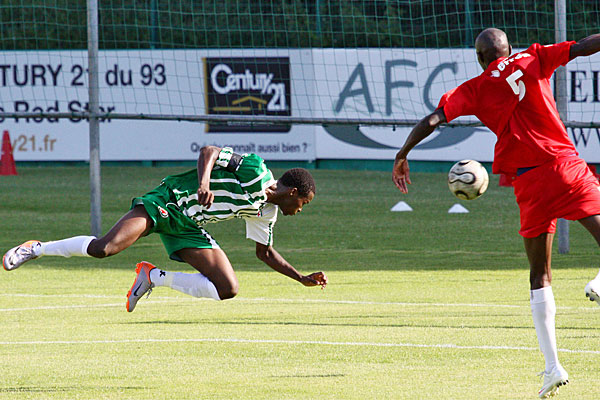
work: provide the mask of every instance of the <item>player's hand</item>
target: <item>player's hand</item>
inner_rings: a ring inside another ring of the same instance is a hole
[[[396,159],[394,163],[393,171],[392,176],[393,181],[402,193],[408,193],[407,184],[412,184],[409,175],[409,165],[407,159]]]
[[[210,208],[214,200],[214,194],[211,192],[209,187],[200,186],[197,191],[199,204],[207,208]]]
[[[324,289],[328,282],[328,280],[326,276],[323,272],[316,272],[309,275],[303,276],[300,282],[305,286],[316,286],[320,285],[322,289]]]

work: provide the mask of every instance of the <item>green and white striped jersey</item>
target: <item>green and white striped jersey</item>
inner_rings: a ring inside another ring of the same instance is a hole
[[[210,182],[210,189],[214,195],[214,201],[210,208],[206,208],[198,203],[198,177],[196,169],[181,174],[169,176],[163,179],[162,184],[166,185],[172,192],[174,196],[174,201],[183,214],[192,219],[198,226],[228,220],[234,218],[243,218],[246,223],[246,237],[262,244],[269,245],[273,243],[273,226],[276,222],[278,207],[271,203],[267,203],[266,189],[276,182],[271,172],[266,166],[263,159],[255,154],[244,154],[236,172],[232,172],[225,170],[232,153],[232,148],[223,148],[211,173]]]

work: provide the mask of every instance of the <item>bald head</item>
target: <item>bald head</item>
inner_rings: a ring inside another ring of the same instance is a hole
[[[499,58],[503,57],[507,57],[511,54],[512,48],[509,43],[505,32],[499,29],[493,28],[489,28],[482,31],[477,37],[475,43],[475,47],[479,63],[484,70],[487,69],[488,65]]]

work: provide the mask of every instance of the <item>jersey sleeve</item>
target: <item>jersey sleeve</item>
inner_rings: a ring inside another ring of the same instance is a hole
[[[261,211],[262,213],[260,217],[248,218],[245,219],[246,225],[246,238],[268,246],[273,244],[273,227],[276,221],[278,208],[275,204],[267,203]]]
[[[540,64],[540,72],[543,78],[550,78],[554,72],[559,66],[567,64],[570,60],[569,55],[571,46],[576,42],[572,41],[543,46],[537,43],[532,45],[528,51],[532,51],[537,54]]]
[[[272,173],[266,166],[262,158],[255,154],[246,154],[243,157],[238,169],[234,174],[239,181],[243,190],[247,193],[256,201],[266,200],[266,189],[276,183]]]
[[[467,81],[456,88],[449,91],[443,95],[438,105],[437,109],[443,109],[447,123],[461,116],[470,115],[474,115],[476,111],[476,96],[471,87],[471,81]]]

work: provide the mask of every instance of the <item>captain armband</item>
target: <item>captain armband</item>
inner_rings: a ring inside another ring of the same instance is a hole
[[[237,171],[242,160],[242,156],[236,153],[234,153],[232,148],[228,147],[225,147],[221,149],[215,164],[225,169],[230,172],[235,172]]]

